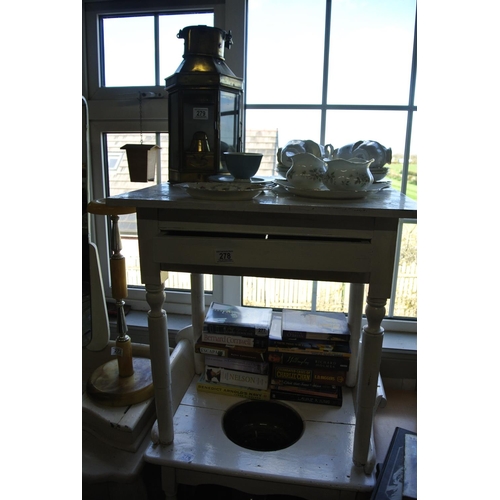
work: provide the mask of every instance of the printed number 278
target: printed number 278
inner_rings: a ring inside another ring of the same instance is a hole
[[[222,263],[234,262],[233,261],[232,256],[232,252],[230,251],[218,251],[217,254],[217,262]]]

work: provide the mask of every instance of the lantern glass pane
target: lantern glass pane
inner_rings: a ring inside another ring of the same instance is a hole
[[[221,91],[221,97],[220,101],[221,105],[220,128],[221,128],[221,153],[225,151],[238,151],[239,149],[238,125],[239,119],[239,95],[231,92]]]

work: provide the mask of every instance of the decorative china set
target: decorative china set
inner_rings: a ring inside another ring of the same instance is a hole
[[[392,161],[392,150],[374,141],[359,141],[334,150],[331,145],[322,146],[310,141],[293,140],[278,150],[278,172],[285,178],[268,180],[254,177],[260,165],[262,155],[253,153],[224,153],[224,162],[231,175],[212,176],[209,182],[186,183],[182,185],[193,198],[217,200],[249,200],[259,195],[263,190],[284,188],[288,192],[295,195],[310,198],[340,200],[345,199],[359,199],[390,186],[390,181],[382,181],[390,168],[384,166]]]

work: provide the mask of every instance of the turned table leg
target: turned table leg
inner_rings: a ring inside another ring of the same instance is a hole
[[[162,488],[165,495],[165,500],[178,500],[177,491],[178,489],[175,474],[175,469],[170,467],[161,467],[161,472]]]
[[[146,298],[148,303],[151,308],[148,313],[148,326],[150,338],[150,351],[151,363],[157,418],[159,442],[162,444],[168,444],[172,442],[174,438],[173,427],[173,413],[171,391],[171,376],[168,333],[166,312],[162,307],[165,299],[164,292],[164,283],[158,285],[146,284]]]
[[[356,406],[356,423],[353,450],[353,461],[356,466],[363,466],[367,463],[368,459],[372,429],[373,415],[376,398],[384,330],[381,323],[385,315],[385,309],[386,299],[368,297],[365,311],[368,324],[363,327],[361,349],[360,348]]]
[[[204,363],[203,364],[204,356],[200,354],[196,354],[194,351],[194,344],[202,334],[203,324],[205,317],[205,307],[204,286],[203,281],[205,275],[201,274],[191,273],[191,280],[192,328],[192,344],[195,363],[195,372],[200,375],[203,371]]]
[[[361,328],[363,309],[364,283],[350,283],[348,314],[348,322],[351,335],[350,345],[351,349],[351,355],[349,369],[346,379],[346,385],[349,387],[355,387],[357,380],[357,374],[359,359],[359,345],[361,333]]]

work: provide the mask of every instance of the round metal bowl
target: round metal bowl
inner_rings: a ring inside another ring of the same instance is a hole
[[[223,418],[223,429],[227,437],[234,443],[244,448],[257,451],[277,451],[288,447],[298,441],[302,434],[304,426],[301,418],[295,410],[283,404],[277,402],[257,401],[248,401],[239,403],[228,409]]]

